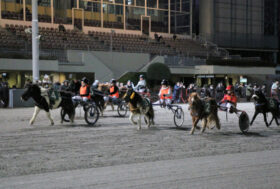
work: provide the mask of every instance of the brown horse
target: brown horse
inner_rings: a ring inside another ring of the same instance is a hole
[[[190,134],[193,134],[196,127],[197,129],[197,127],[199,120],[202,120],[202,126],[201,133],[203,133],[205,131],[206,127],[211,128],[209,127],[212,122],[214,122],[218,130],[219,128],[220,130],[220,121],[218,117],[218,107],[216,102],[215,99],[209,98],[204,99],[206,100],[201,100],[197,93],[191,93],[188,99],[190,113],[192,117],[192,128],[190,132]]]

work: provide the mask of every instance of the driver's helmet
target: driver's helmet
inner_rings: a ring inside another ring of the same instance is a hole
[[[161,83],[161,85],[168,85],[168,81],[165,79],[163,79]]]
[[[144,79],[144,75],[143,76],[142,74],[138,77]]]
[[[110,83],[112,84],[116,84],[116,80],[115,79],[111,79]]]
[[[227,85],[226,91],[233,91],[233,88],[230,84],[228,87]]]
[[[81,81],[82,81],[87,84],[89,83],[89,80],[85,77],[83,77]]]
[[[45,74],[43,78],[43,82],[42,80],[43,84],[49,84],[50,82],[50,80],[49,75]]]

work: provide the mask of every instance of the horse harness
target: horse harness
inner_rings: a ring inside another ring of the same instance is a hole
[[[137,102],[135,107],[132,102],[130,102],[129,103],[129,108],[131,112],[140,112],[140,108],[141,106],[144,110],[148,110],[147,109],[149,106],[150,105],[150,101],[146,98],[139,98],[141,99],[140,104],[141,105],[137,107]],[[134,100],[136,92],[133,92],[130,97],[130,99],[131,101]]]

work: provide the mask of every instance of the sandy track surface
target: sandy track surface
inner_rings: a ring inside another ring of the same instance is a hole
[[[234,115],[229,115],[227,122],[226,117],[224,112],[219,112],[222,128],[218,131],[216,128],[212,130],[206,130],[203,135],[197,130],[193,136],[189,135],[189,131],[191,126],[191,120],[186,105],[182,105],[185,112],[185,121],[182,128],[176,128],[173,122],[173,115],[170,111],[155,106],[156,125],[149,129],[143,123],[142,130],[138,131],[135,126],[129,122],[128,117],[124,118],[118,117],[116,111],[107,110],[99,120],[95,127],[88,127],[83,119],[83,113],[77,110],[77,118],[74,125],[66,123],[60,124],[59,110],[51,111],[55,121],[55,126],[51,126],[44,112],[40,112],[33,126],[29,126],[29,120],[33,113],[33,108],[11,109],[0,109],[0,177],[9,177],[63,171],[105,167],[129,164],[163,161],[164,160],[176,160],[188,158],[222,155],[238,153],[257,152],[272,150],[276,150],[280,148],[280,129],[274,122],[270,128],[266,128],[261,115],[256,119],[254,124],[247,135],[243,135],[240,131],[238,125],[238,118]],[[253,103],[240,103],[237,108],[246,110],[251,119],[254,111],[254,107]]]

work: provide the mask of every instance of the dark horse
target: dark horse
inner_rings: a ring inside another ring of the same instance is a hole
[[[50,103],[50,101],[48,95],[42,95],[42,93],[46,93],[46,89],[44,89],[40,88],[37,84],[30,84],[26,85],[26,91],[22,94],[21,98],[26,101],[30,98],[32,98],[35,102],[35,108],[33,116],[30,121],[30,126],[34,123],[36,117],[41,109],[45,111],[47,115],[51,122],[51,125],[54,125],[53,119],[51,117],[50,113],[50,109],[56,109],[57,108],[61,107],[64,111],[62,112],[64,112],[61,119],[61,123],[63,122],[64,118],[64,117],[67,113],[72,123],[74,121],[75,109],[71,98],[71,94],[60,92],[60,96],[58,100],[56,100],[54,105],[51,108]]]
[[[95,103],[99,110],[101,114],[102,116],[103,114],[103,112],[105,108],[105,102],[103,96],[104,98],[104,96],[103,92],[95,89],[92,89],[91,99],[92,97],[92,99]]]
[[[129,108],[131,113],[129,118],[132,123],[136,125],[137,123],[137,122],[134,121],[133,118],[135,115],[139,115],[138,121],[138,128],[140,131],[141,127],[141,117],[142,113],[144,115],[144,119],[149,128],[152,123],[154,126],[154,111],[151,102],[147,98],[143,98],[136,92],[132,89],[128,89],[126,93],[124,94],[123,98],[128,104],[129,102]]]
[[[279,111],[278,101],[276,99],[270,98],[266,98],[262,92],[260,91],[262,90],[256,90],[252,97],[255,101],[255,112],[251,122],[250,125],[252,125],[256,117],[259,113],[261,113],[263,114],[265,123],[268,128],[272,123],[273,120],[275,119],[276,124],[279,126],[278,120],[277,119]],[[271,112],[272,115],[272,119],[269,124],[267,121],[267,117],[266,113],[269,113],[267,112]]]

